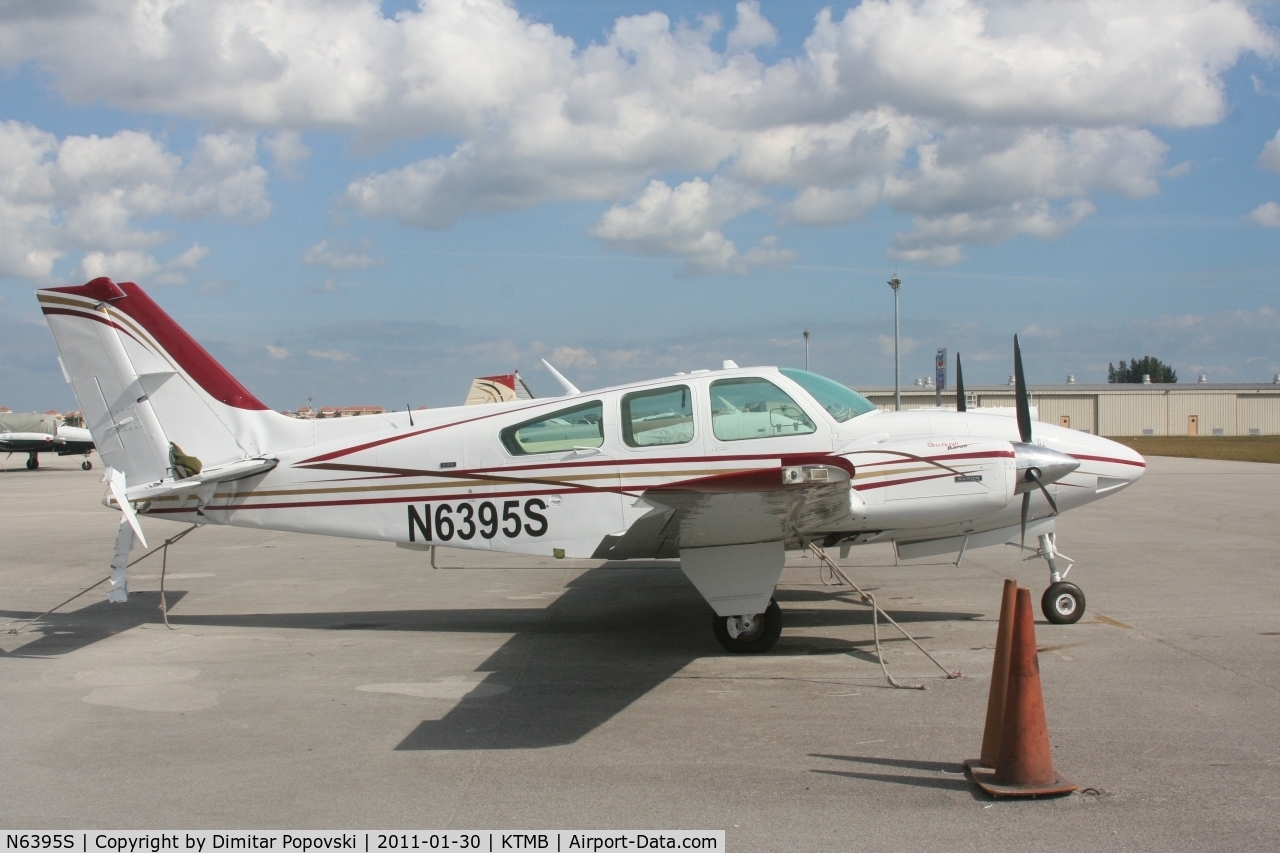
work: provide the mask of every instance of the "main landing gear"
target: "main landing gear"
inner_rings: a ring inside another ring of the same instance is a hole
[[[26,465],[27,469],[32,470],[38,469],[39,465],[38,457],[36,453],[30,453]]]
[[[1055,550],[1054,534],[1042,534],[1039,538],[1040,547],[1038,552],[1049,564],[1051,585],[1045,590],[1041,600],[1042,612],[1049,621],[1056,624],[1072,624],[1079,621],[1085,612],[1086,602],[1083,591],[1077,585],[1064,581],[1074,563],[1073,559]],[[1066,561],[1065,569],[1059,568],[1062,560]]]
[[[766,652],[773,647],[779,638],[782,630],[782,613],[776,601],[771,599],[766,611],[761,614],[743,615],[723,617],[718,615],[713,617],[713,628],[716,638],[723,648],[732,653],[745,654],[758,654]]]
[[[92,469],[92,462],[87,459],[82,462],[81,466],[82,470],[86,470],[87,471]]]

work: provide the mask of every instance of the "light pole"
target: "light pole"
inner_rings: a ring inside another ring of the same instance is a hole
[[[895,323],[894,346],[894,401],[895,411],[901,411],[900,368],[899,343],[899,291],[902,283],[895,274],[888,282],[894,294],[894,315]]]
[[[805,351],[805,370],[809,371],[809,347],[810,331],[806,328],[803,332]]]

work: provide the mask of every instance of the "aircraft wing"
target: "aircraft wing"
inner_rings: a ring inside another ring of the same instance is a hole
[[[0,433],[0,452],[39,452],[52,451],[61,449],[65,442],[56,436],[44,433],[12,432]]]
[[[698,548],[772,541],[798,542],[797,530],[835,528],[861,514],[862,500],[849,486],[853,468],[842,460],[826,457],[827,463],[801,462],[757,469],[746,472],[720,475],[645,490],[634,505],[650,508],[623,533],[606,537],[593,556],[598,559],[677,558],[681,548]]]
[[[37,413],[0,413],[0,452],[41,452],[59,450],[64,441],[59,437],[57,423],[51,416]]]

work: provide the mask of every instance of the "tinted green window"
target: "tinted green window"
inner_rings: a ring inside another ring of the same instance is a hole
[[[603,443],[603,413],[601,401],[596,401],[553,413],[538,419],[506,428],[500,434],[501,442],[512,455],[523,455],[569,451],[577,447],[600,447]]]
[[[713,432],[717,439],[728,441],[815,433],[816,426],[788,394],[768,380],[752,377],[716,380],[710,386]]]
[[[875,405],[855,391],[842,384],[821,375],[797,369],[781,368],[780,372],[797,383],[807,392],[838,422],[843,422],[862,414],[875,411]]]
[[[622,400],[622,415],[623,437],[626,444],[635,447],[667,445],[676,445],[690,442],[694,436],[694,425],[690,390],[686,385],[627,394]]]

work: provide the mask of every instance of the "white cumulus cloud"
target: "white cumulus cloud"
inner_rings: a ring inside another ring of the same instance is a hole
[[[1248,216],[1250,220],[1265,227],[1280,228],[1280,205],[1275,202],[1267,202],[1254,209]]]
[[[1277,131],[1276,135],[1266,143],[1258,159],[1258,164],[1262,167],[1271,171],[1280,173],[1280,131]]]
[[[386,264],[385,258],[371,256],[367,252],[346,245],[338,241],[324,240],[310,248],[302,255],[301,262],[307,266],[320,266],[335,270],[365,269]]]
[[[736,4],[737,23],[727,36],[726,43],[729,50],[733,52],[746,51],[759,47],[772,45],[776,43],[778,36],[774,27],[761,13],[758,0],[745,0]]]
[[[1225,107],[1220,76],[1245,50],[1272,53],[1276,44],[1242,3],[1195,0],[1079,2],[1039,0],[1017,3],[985,3],[968,0],[868,0],[851,9],[840,22],[822,16],[809,45],[814,65],[826,66],[854,104],[892,103],[901,110],[954,122],[1103,126],[1143,123],[1193,127],[1218,121]]]
[[[109,253],[98,251],[87,252],[82,258],[77,271],[72,274],[72,280],[89,280],[103,276],[110,277],[117,281],[145,280],[157,284],[182,284],[187,280],[187,273],[198,269],[200,261],[210,254],[210,249],[199,244],[194,244],[185,251],[163,262],[158,260],[150,253],[133,250],[123,250]]]
[[[301,142],[301,136],[297,131],[285,130],[266,137],[263,142],[272,154],[273,164],[277,170],[287,177],[301,177],[298,166],[310,156],[311,152],[310,148]]]
[[[796,257],[794,253],[776,248],[776,240],[769,239],[743,255],[719,228],[723,223],[749,210],[767,204],[763,196],[731,182],[719,180],[709,184],[698,178],[673,187],[654,179],[632,203],[613,206],[591,230],[596,237],[613,246],[651,254],[673,254],[685,258],[687,274],[702,274],[722,271],[745,272],[752,266],[785,264]]]
[[[741,253],[720,230],[735,214],[696,213],[698,187],[727,182],[780,199],[783,219],[807,226],[855,220],[882,203],[915,217],[914,229],[898,237],[894,252],[954,262],[965,244],[1026,234],[1053,237],[1080,220],[1096,192],[1149,195],[1165,175],[1159,128],[1201,126],[1219,121],[1225,110],[1223,74],[1248,51],[1268,59],[1280,56],[1275,37],[1243,0],[1022,0],[866,0],[843,12],[822,11],[800,53],[764,62],[756,50],[778,42],[757,0],[739,1],[722,49],[715,48],[716,15],[680,25],[659,12],[618,18],[603,41],[580,46],[502,0],[426,0],[388,17],[377,0],[224,0],[220,2],[103,0],[84,4],[25,4],[0,8],[0,66],[38,65],[66,98],[264,132],[277,169],[287,175],[307,157],[302,132],[337,131],[351,134],[362,151],[400,139],[449,138],[452,151],[407,162],[393,162],[349,182],[342,201],[358,214],[426,228],[447,228],[463,217],[569,199],[613,204],[594,232],[612,245],[680,255],[691,272],[744,268],[785,251],[765,244]],[[208,136],[179,172],[240,168],[241,180],[199,181],[213,195],[188,193],[195,209],[245,215],[243,200],[257,180],[243,156],[250,136]],[[147,251],[147,242],[163,239],[131,224],[146,217],[130,208],[122,214],[105,191],[77,217],[49,217],[65,233],[116,233],[112,251]],[[62,245],[27,239],[0,251],[6,269],[45,270]],[[159,162],[113,158],[102,184],[130,186],[133,166]],[[662,203],[686,217],[668,225],[646,221],[646,206]],[[1270,141],[1259,162],[1280,169],[1280,142]],[[669,191],[666,202],[653,195],[655,178]],[[172,200],[163,211],[189,216]]]
[[[314,358],[330,361],[337,363],[355,361],[359,359],[353,354],[339,349],[319,350],[308,350],[308,355]]]
[[[69,136],[62,139],[28,124],[10,121],[0,124],[0,274],[36,280],[49,278],[55,262],[71,253],[82,252],[81,271],[97,270],[114,277],[145,277],[158,272],[175,282],[209,252],[198,245],[165,263],[156,260],[153,252],[171,238],[147,224],[159,216],[193,218],[212,216],[252,220],[262,217],[271,209],[265,193],[266,171],[256,164],[254,137],[236,133],[203,135],[186,162],[149,134],[126,130],[109,137]]]

